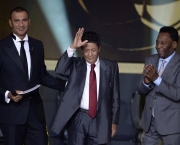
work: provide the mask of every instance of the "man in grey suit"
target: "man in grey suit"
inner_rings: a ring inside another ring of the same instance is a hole
[[[118,67],[117,63],[99,57],[100,47],[101,44],[99,35],[92,31],[84,32],[84,28],[80,28],[77,32],[73,43],[61,57],[58,62],[56,69],[57,73],[64,76],[68,78],[68,83],[65,90],[54,120],[52,127],[52,131],[58,134],[68,122],[68,145],[92,145],[105,144],[110,141],[111,137],[115,136],[116,130],[116,126],[119,120],[120,105],[119,82],[119,74]],[[83,58],[79,57],[72,57],[77,48],[82,47]],[[90,77],[92,71],[95,71],[96,80],[91,81]],[[94,88],[91,88],[91,83],[94,83]],[[95,100],[92,102],[93,97],[95,94]],[[91,67],[95,64],[94,68]],[[95,105],[95,107],[91,106]]]
[[[178,43],[178,33],[176,29],[172,27],[167,26],[161,28],[158,35],[156,42],[156,46],[157,54],[152,55],[146,58],[143,74],[143,77],[138,87],[138,93],[141,95],[146,95],[146,101],[140,124],[144,130],[144,135],[142,139],[142,145],[157,145],[161,139],[164,145],[180,145],[180,55],[176,52],[176,48]]]

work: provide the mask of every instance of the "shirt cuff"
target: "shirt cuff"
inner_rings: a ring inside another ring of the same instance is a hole
[[[150,84],[145,84],[144,80],[143,82],[144,86],[147,86],[145,87],[150,88]]]
[[[10,99],[8,97],[8,93],[11,91],[6,91],[5,94],[5,102],[8,103],[10,102]]]
[[[159,76],[154,82],[155,85],[158,86],[159,86],[162,80],[161,76],[160,78]]]
[[[72,57],[74,54],[76,50],[77,49],[73,49],[69,47],[68,47],[67,51],[68,57]]]

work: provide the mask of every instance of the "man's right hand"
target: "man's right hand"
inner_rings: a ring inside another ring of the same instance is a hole
[[[9,92],[8,94],[8,98],[14,101],[14,102],[18,102],[22,99],[23,95],[17,95],[15,96],[11,94],[13,93]]]
[[[70,48],[75,49],[84,45],[88,42],[88,40],[84,40],[83,43],[81,39],[84,31],[84,28],[79,28],[77,33],[76,34],[73,42],[70,47]]]

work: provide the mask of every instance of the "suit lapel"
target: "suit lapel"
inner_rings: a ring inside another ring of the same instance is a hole
[[[176,52],[169,62],[166,67],[163,73],[162,74],[162,78],[166,79],[166,77],[170,76],[168,75],[173,69],[176,64],[179,63],[179,56]]]
[[[4,48],[5,50],[12,59],[17,65],[25,75],[26,75],[26,74],[21,61],[16,47],[12,39],[11,34],[8,38],[8,42]]]
[[[100,60],[100,73],[99,88],[99,95],[98,102],[98,106],[97,110],[101,104],[102,100],[103,100],[104,94],[106,90],[108,83],[108,78],[109,72],[105,63],[102,59],[98,59]]]
[[[78,63],[79,67],[77,67],[77,76],[78,80],[77,78],[78,84],[78,91],[79,89],[78,93],[79,91],[78,98],[78,102],[80,102],[82,97],[83,92],[85,84],[86,76],[87,69],[87,65],[85,59],[83,58],[81,58],[81,60],[79,64]]]
[[[156,54],[151,61],[150,64],[152,64],[157,70],[158,71],[159,58],[158,54],[157,56]]]

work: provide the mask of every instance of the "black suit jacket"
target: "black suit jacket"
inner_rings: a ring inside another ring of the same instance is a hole
[[[7,124],[15,124],[17,125],[24,124],[27,119],[28,115],[29,108],[30,102],[30,98],[34,107],[39,120],[40,121],[44,121],[45,119],[43,104],[42,99],[39,93],[39,89],[36,90],[23,96],[23,99],[16,103],[12,101],[8,103],[5,102],[5,93],[8,89],[10,91],[19,90],[26,90],[35,86],[39,84],[52,88],[60,90],[64,89],[64,84],[65,82],[60,79],[57,79],[51,76],[47,73],[45,64],[44,63],[44,48],[42,42],[38,40],[28,37],[29,46],[30,50],[31,64],[30,81],[27,77],[24,70],[18,53],[14,43],[12,39],[11,35],[0,41],[0,123]]]
[[[97,131],[98,143],[101,144],[109,142],[111,137],[111,130],[112,124],[118,124],[119,120],[120,103],[119,84],[119,73],[117,63],[107,60],[100,58],[100,78],[99,95],[97,113],[96,117],[97,119]],[[57,73],[64,76],[68,78],[68,83],[66,88],[64,92],[58,109],[54,120],[52,124],[52,131],[58,134],[69,120],[72,116],[77,110],[79,108],[84,88],[86,76],[87,66],[86,62],[84,58],[75,58],[73,57],[69,58],[66,51],[60,59],[57,65],[56,70]]]

